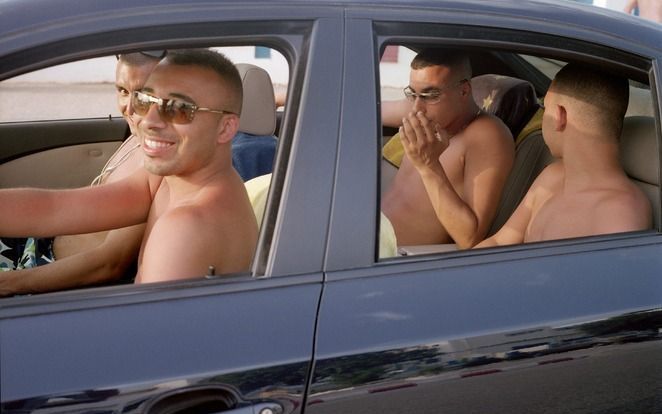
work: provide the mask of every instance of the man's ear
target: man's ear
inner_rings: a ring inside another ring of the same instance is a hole
[[[462,96],[471,96],[472,90],[471,82],[469,81],[464,81],[466,82],[462,82],[460,86],[461,88],[461,92]]]
[[[563,131],[567,124],[567,112],[565,106],[561,105],[556,105],[554,109],[555,129],[558,131]]]
[[[229,142],[233,139],[236,134],[238,130],[239,122],[239,116],[232,114],[230,115],[224,115],[220,121],[218,127],[217,142],[220,144],[224,144]]]

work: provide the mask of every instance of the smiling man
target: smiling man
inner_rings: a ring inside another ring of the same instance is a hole
[[[248,270],[257,240],[257,224],[242,181],[231,164],[231,141],[237,130],[242,99],[241,79],[234,65],[221,54],[207,50],[181,50],[170,52],[153,70],[142,91],[133,93],[131,103],[137,115],[136,126],[143,153],[144,166],[124,179],[101,186],[70,190],[13,189],[0,191],[0,206],[7,214],[0,218],[0,234],[4,236],[76,234],[118,228],[146,222],[139,254],[136,283],[141,283],[200,277],[212,266],[221,274]]]
[[[45,238],[0,239],[0,270],[4,270],[0,275],[0,296],[31,293],[38,293],[110,282],[120,279],[136,260],[145,226],[140,224],[124,228],[85,234],[76,234]],[[99,175],[93,180],[92,186],[117,181],[142,168],[142,156],[135,126],[131,97],[133,92],[142,88],[151,72],[167,51],[162,50],[131,53],[118,55],[115,76],[115,86],[118,108],[129,126],[131,134],[111,157]]]

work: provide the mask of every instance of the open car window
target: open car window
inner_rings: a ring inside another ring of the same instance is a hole
[[[472,95],[477,105],[484,112],[494,115],[508,127],[513,138],[515,155],[512,168],[504,185],[485,238],[494,235],[507,221],[520,203],[535,179],[545,168],[556,160],[545,143],[542,128],[544,110],[543,103],[547,87],[558,71],[570,61],[578,61],[601,68],[600,60],[588,62],[581,58],[570,59],[553,54],[521,52],[507,48],[474,47],[466,49],[473,68]],[[406,220],[407,214],[426,214],[432,227],[441,226],[430,202],[430,191],[425,189],[419,176],[413,180],[424,206],[401,201],[413,190],[404,184],[408,180],[401,178],[407,174],[400,171],[405,153],[398,129],[403,122],[390,115],[393,101],[397,99],[402,108],[408,106],[402,89],[410,83],[410,63],[416,53],[426,47],[454,47],[446,42],[436,45],[427,38],[424,44],[384,44],[380,50],[379,72],[381,91],[382,139],[380,173],[381,211],[380,215],[379,254],[380,258],[444,254],[462,254],[451,236],[443,236],[438,242],[424,241],[416,243],[400,242],[397,236],[399,231],[411,238],[409,230],[420,219]],[[657,139],[654,97],[646,80],[636,73],[613,70],[629,80],[629,98],[620,148],[621,161],[630,180],[644,193],[652,206],[651,229],[659,230],[659,181],[656,175],[659,159],[656,155]],[[646,159],[651,170],[644,179],[636,165],[647,151],[654,155]],[[384,211],[385,203],[393,203],[402,206],[401,213],[387,205],[394,217]],[[647,135],[648,144],[629,144],[639,140],[639,134]],[[448,163],[449,175],[457,174]],[[616,232],[612,237],[624,237]],[[403,109],[400,117],[408,115]],[[467,190],[455,188],[457,193]]]
[[[119,61],[116,54],[65,63],[25,73],[0,82],[0,188],[14,188],[25,187],[49,189],[77,188],[105,182],[122,164],[140,166],[132,154],[140,151],[141,140],[134,137],[118,105],[127,105],[129,94],[124,83],[116,83],[116,67]],[[245,184],[260,229],[266,207],[267,197],[278,146],[283,111],[276,112],[276,96],[285,94],[289,85],[290,63],[276,48],[257,46],[225,46],[211,48],[226,56],[237,66],[244,90],[242,110],[237,132],[232,141],[232,164]],[[95,283],[92,276],[84,285],[108,285],[132,283],[136,270],[135,264],[128,268],[121,280],[113,280],[106,283]],[[62,252],[69,251],[60,249],[58,240],[72,240],[76,237],[44,238],[49,250]],[[80,253],[100,244],[104,239],[85,235],[85,247],[73,248]],[[7,241],[3,243],[1,249],[27,251],[31,239],[27,238],[25,243],[15,246]],[[0,259],[3,268],[9,266],[4,257]],[[45,264],[40,259],[37,250],[37,264]],[[32,267],[34,263],[25,263],[25,268]],[[216,276],[214,269],[209,269],[210,274]]]

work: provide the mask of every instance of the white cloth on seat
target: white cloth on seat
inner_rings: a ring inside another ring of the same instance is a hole
[[[260,228],[264,214],[272,174],[267,174],[262,176],[256,177],[244,183],[258,224],[258,229]],[[397,244],[394,230],[388,218],[382,213],[380,213],[379,251],[379,259],[397,256]]]

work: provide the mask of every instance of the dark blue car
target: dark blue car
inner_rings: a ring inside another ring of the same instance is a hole
[[[266,132],[277,137],[276,155],[266,194],[258,248],[249,274],[202,275],[196,280],[140,285],[124,284],[0,299],[0,412],[5,413],[439,413],[662,413],[662,257],[660,167],[662,72],[662,26],[631,15],[573,2],[544,0],[216,1],[188,0],[3,0],[0,11],[0,187],[83,185],[126,136],[126,123],[102,109],[88,115],[96,95],[83,93],[111,81],[97,77],[119,52],[188,47],[237,48],[257,63],[267,49],[283,56],[287,100],[285,107],[271,114],[277,121]],[[388,77],[391,72],[406,85],[410,55],[428,45],[464,48],[473,60],[475,98],[487,98],[497,86],[480,87],[481,79],[512,79],[511,86],[499,90],[499,104],[487,108],[506,122],[517,141],[516,158],[492,232],[510,215],[536,174],[550,161],[539,127],[532,120],[556,70],[568,62],[579,62],[619,73],[630,80],[631,97],[626,122],[622,159],[627,173],[645,192],[653,207],[653,230],[461,251],[445,245],[414,248],[387,246],[380,223],[380,195],[392,172],[381,158],[383,144],[397,131],[381,126],[380,101],[398,87]],[[45,68],[82,64],[80,79],[30,92]],[[66,90],[77,90],[76,100],[68,101]],[[12,112],[21,101],[28,109]]]

